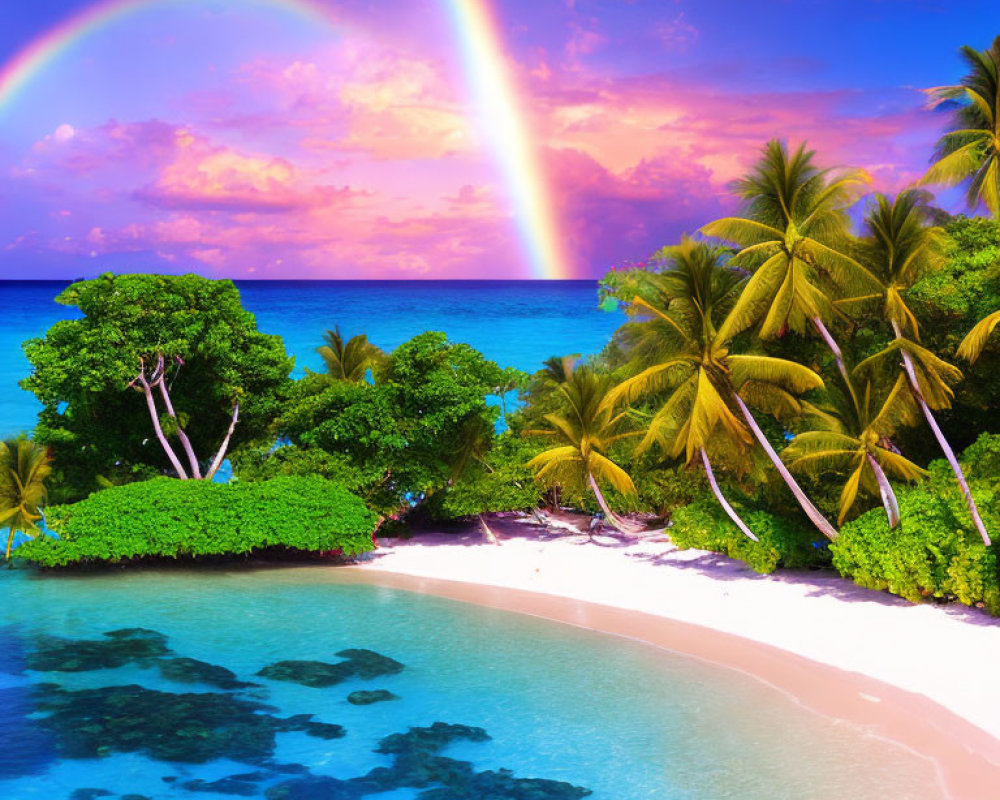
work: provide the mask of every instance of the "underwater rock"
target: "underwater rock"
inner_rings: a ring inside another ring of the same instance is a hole
[[[201,683],[228,690],[256,687],[260,684],[239,681],[235,674],[227,668],[188,657],[177,657],[157,660],[156,665],[162,675],[171,680],[188,683]]]
[[[358,800],[367,793],[365,789],[354,783],[330,777],[312,775],[290,781],[268,788],[265,793],[266,800]]]
[[[39,671],[77,672],[119,667],[131,662],[140,662],[169,653],[166,637],[158,632],[141,628],[131,628],[106,632],[104,640],[78,640],[47,636],[40,637],[34,650],[27,655],[26,662],[28,669]]]
[[[148,796],[137,794],[127,794],[119,796],[119,800],[152,800]]]
[[[340,727],[312,721],[309,714],[283,720],[262,712],[275,710],[263,704],[220,693],[194,693],[178,694],[153,690],[134,685],[70,691],[53,684],[40,684],[33,688],[37,711],[49,713],[37,722],[54,735],[58,752],[66,758],[93,758],[116,752],[140,752],[162,761],[200,763],[219,758],[250,762],[273,756],[276,732],[303,731],[328,738],[335,727],[339,736],[345,735]]]
[[[296,775],[305,775],[309,774],[309,769],[305,765],[296,763],[281,763],[262,759],[258,760],[251,760],[250,763],[268,770],[274,773]]]
[[[106,797],[114,795],[111,791],[101,788],[80,788],[73,791],[69,796],[69,800],[95,800],[100,797]]]
[[[473,765],[469,762],[460,761],[438,755],[440,751],[452,742],[459,739],[475,742],[489,741],[490,737],[484,729],[465,725],[436,722],[428,727],[412,727],[405,733],[392,734],[380,740],[375,752],[395,756],[391,767],[377,767],[364,776],[354,780],[372,792],[387,791],[404,787],[424,788],[440,782],[446,786],[470,780],[474,773]]]
[[[347,698],[348,702],[354,705],[368,705],[379,702],[399,699],[398,696],[386,690],[380,689],[371,691],[360,690],[350,693]]]
[[[403,671],[405,665],[393,659],[368,649],[346,649],[334,654],[347,660],[354,665],[356,675],[365,680],[370,680],[381,676],[397,674]]]
[[[312,721],[313,714],[300,714],[281,721],[282,730],[296,730],[303,731],[308,735],[324,739],[330,739],[341,738],[346,735],[346,731],[341,725]]]
[[[265,793],[267,800],[358,800],[368,795],[406,788],[423,789],[418,800],[578,800],[591,794],[590,790],[564,782],[542,779],[518,778],[509,770],[476,772],[471,763],[441,756],[440,751],[457,739],[483,743],[491,739],[483,728],[437,722],[430,726],[410,728],[406,733],[393,734],[382,739],[374,752],[393,756],[392,766],[374,768],[367,775],[346,781],[324,776],[307,775],[280,783],[267,789]]]
[[[184,789],[191,792],[208,792],[238,796],[256,796],[259,792],[258,782],[269,777],[268,773],[262,772],[253,772],[239,775],[235,775],[209,782],[201,779],[188,780],[179,785]]]
[[[419,794],[419,800],[467,800],[472,797],[478,800],[578,800],[591,794],[591,790],[564,782],[544,779],[516,778],[510,770],[501,769],[497,771],[487,771],[476,773],[467,780],[439,788],[429,789]]]
[[[374,752],[378,753],[399,755],[432,754],[437,753],[453,741],[460,739],[475,742],[488,742],[491,738],[483,728],[464,725],[436,722],[428,727],[412,727],[405,733],[392,734],[382,739]]]
[[[356,676],[366,680],[398,673],[404,669],[404,665],[393,659],[368,649],[346,649],[335,654],[346,660],[336,663],[330,663],[307,660],[288,660],[280,661],[262,668],[257,675],[274,680],[293,682],[314,688],[324,688],[335,685]]]
[[[294,660],[285,660],[265,667],[258,671],[257,675],[274,680],[298,683],[313,688],[325,688],[342,682],[355,675],[348,662],[341,662],[337,664],[330,664],[316,661]]]

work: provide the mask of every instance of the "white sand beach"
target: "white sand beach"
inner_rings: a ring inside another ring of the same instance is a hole
[[[636,638],[740,669],[787,691],[817,711],[863,723],[939,762],[950,797],[1000,798],[1000,683],[995,679],[1000,656],[1000,621],[977,609],[957,605],[913,604],[888,594],[862,589],[835,575],[806,571],[782,571],[767,577],[716,553],[678,550],[662,537],[628,545],[605,536],[596,541],[509,518],[490,522],[500,538],[500,545],[484,544],[478,530],[457,534],[422,534],[407,540],[383,540],[378,551],[358,566],[365,579],[537,615]]]

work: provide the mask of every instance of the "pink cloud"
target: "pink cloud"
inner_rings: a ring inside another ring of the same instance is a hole
[[[228,210],[236,212],[280,213],[295,209],[343,204],[354,194],[350,189],[316,185],[310,182],[309,176],[284,158],[245,154],[226,147],[214,146],[184,130],[177,132],[178,149],[174,159],[161,170],[154,183],[136,192],[136,197],[155,206],[168,209]]]

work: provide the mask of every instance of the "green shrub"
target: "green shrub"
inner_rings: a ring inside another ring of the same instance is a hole
[[[889,530],[883,509],[873,509],[844,526],[837,541],[831,545],[834,566],[846,577],[867,588],[885,590],[914,602],[930,597],[956,600],[967,605],[982,604],[991,614],[1000,615],[1000,584],[996,546],[986,548],[973,526],[961,494],[954,485],[951,472],[944,462],[934,462],[930,480],[912,488],[899,490],[898,495],[902,522],[895,531]],[[995,536],[1000,535],[1000,521],[992,491],[983,483],[974,486],[974,494],[987,526]],[[965,452],[970,455],[975,445]]]
[[[755,543],[739,531],[714,499],[703,499],[674,511],[670,539],[681,549],[693,548],[714,551],[745,562],[752,569],[763,574],[771,573],[779,566],[793,568],[824,566],[830,562],[820,534],[793,519],[777,516],[765,510],[737,510],[759,540]]]
[[[20,546],[15,555],[43,566],[61,566],[77,562],[116,561],[132,558],[238,554],[269,547],[281,547],[304,551],[338,550],[350,556],[372,549],[371,535],[378,519],[359,499],[339,485],[319,477],[282,477],[263,482],[227,484],[163,478],[106,489],[74,504],[49,507],[46,522],[61,538],[41,537]]]

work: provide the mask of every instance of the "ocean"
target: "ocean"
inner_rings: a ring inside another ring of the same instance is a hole
[[[338,325],[345,338],[365,332],[373,343],[387,350],[426,330],[444,331],[452,342],[466,342],[502,366],[512,366],[529,372],[538,369],[546,357],[573,353],[590,354],[599,352],[625,317],[621,312],[599,310],[596,281],[237,281],[245,307],[256,314],[260,330],[282,336],[288,352],[296,357],[295,375],[302,376],[306,368],[321,370],[324,364],[315,351],[321,344],[324,331]],[[56,304],[53,299],[69,282],[0,281],[0,298],[5,313],[0,331],[0,436],[33,428],[39,406],[31,395],[16,385],[30,370],[20,346],[25,339],[42,336],[55,321],[72,317],[75,310]]]

